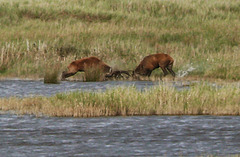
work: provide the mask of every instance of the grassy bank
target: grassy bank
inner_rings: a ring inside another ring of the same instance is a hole
[[[197,84],[190,87],[190,89],[182,90],[178,90],[173,87],[166,86],[160,84],[159,87],[155,87],[146,91],[139,91],[133,87],[125,87],[113,89],[110,89],[104,92],[73,92],[65,94],[58,94],[49,98],[45,97],[17,98],[14,97],[10,98],[0,98],[0,110],[6,111],[10,111],[12,110],[20,114],[33,114],[38,116],[42,115],[53,116],[88,117],[109,116],[116,116],[123,115],[121,116],[144,115],[240,115],[240,88],[232,85],[225,85],[221,87],[215,87],[204,83],[202,84]]]
[[[121,69],[134,69],[144,56],[154,53],[162,52],[170,54],[175,60],[174,70],[178,73],[190,68],[194,68],[188,75],[192,76],[217,78],[233,80],[240,80],[240,50],[239,46],[240,42],[240,1],[236,0],[216,0],[206,1],[198,0],[170,1],[148,0],[121,0],[123,1],[109,0],[102,1],[96,0],[84,0],[80,1],[72,0],[55,0],[51,1],[47,0],[0,0],[0,73],[1,77],[28,77],[43,78],[46,70],[45,65],[53,63],[62,65],[57,70],[62,71],[73,59],[89,56],[97,56],[113,67]],[[152,75],[158,75],[161,73],[158,69]]]

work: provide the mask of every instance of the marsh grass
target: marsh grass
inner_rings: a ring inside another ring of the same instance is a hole
[[[28,114],[54,116],[87,117],[110,116],[123,116],[146,115],[240,115],[240,90],[239,86],[235,86],[230,84],[221,86],[221,87],[209,85],[208,83],[200,83],[189,86],[189,89],[178,90],[173,87],[167,86],[163,84],[158,84],[160,85],[144,91],[140,91],[133,87],[121,87],[113,89],[109,89],[103,92],[80,92],[60,93],[50,97],[42,97],[20,98],[13,97],[9,98],[0,98],[0,109],[4,111],[12,110],[20,114]]]

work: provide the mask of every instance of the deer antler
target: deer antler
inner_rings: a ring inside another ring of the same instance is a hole
[[[118,78],[123,77],[122,73],[123,74],[129,75],[127,76],[130,77],[131,76],[128,71],[124,71],[116,70],[117,71],[113,71],[109,74],[106,74],[105,77],[108,78],[113,78],[111,77]]]

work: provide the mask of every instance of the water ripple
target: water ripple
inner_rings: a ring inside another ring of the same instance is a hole
[[[115,81],[93,82],[86,82],[66,81],[62,82],[59,84],[44,84],[43,81],[37,80],[0,80],[0,97],[11,97],[9,96],[25,97],[39,95],[46,96],[50,96],[54,94],[62,92],[77,91],[103,91],[109,88],[112,88],[122,86],[134,86],[139,90],[144,90],[144,89],[159,85],[159,82],[145,81]],[[174,86],[179,89],[184,88],[189,88],[187,87],[179,86],[175,81],[171,83],[165,85],[170,85]]]
[[[142,156],[182,156],[217,155],[223,156],[231,154],[240,154],[240,117],[222,116],[161,116],[139,117],[122,117],[100,118],[52,118],[48,117],[36,118],[32,116],[18,116],[10,114],[0,115],[0,140],[1,138],[0,148],[1,156],[133,156],[137,155]]]

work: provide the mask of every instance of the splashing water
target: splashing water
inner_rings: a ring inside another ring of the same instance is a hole
[[[180,70],[177,75],[179,77],[183,77],[188,75],[189,73],[190,72],[191,72],[196,69],[196,68],[191,65],[193,64],[188,64],[185,69],[187,70]]]

